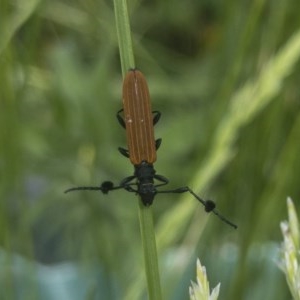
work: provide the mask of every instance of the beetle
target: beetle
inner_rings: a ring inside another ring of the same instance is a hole
[[[151,206],[157,193],[183,193],[188,192],[194,196],[204,207],[206,212],[212,212],[216,215],[223,221],[234,228],[238,227],[218,213],[215,208],[216,206],[212,200],[204,200],[194,193],[188,186],[167,190],[161,190],[157,188],[168,184],[169,180],[165,177],[156,173],[153,165],[157,158],[156,154],[157,150],[161,144],[161,139],[155,139],[154,134],[154,125],[159,121],[161,114],[159,111],[152,111],[149,90],[145,77],[138,69],[130,69],[125,76],[123,83],[123,108],[117,112],[117,119],[121,126],[125,128],[126,132],[128,150],[120,147],[118,149],[121,154],[129,159],[134,166],[134,174],[123,179],[118,186],[114,186],[112,182],[108,181],[104,181],[100,186],[96,187],[89,186],[83,187],[76,187],[66,190],[65,193],[81,190],[99,190],[106,194],[110,191],[120,189],[124,189],[129,192],[133,192],[139,195],[142,202],[145,206]]]

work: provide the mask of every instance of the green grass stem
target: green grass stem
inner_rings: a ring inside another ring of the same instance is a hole
[[[114,0],[114,6],[116,25],[118,41],[120,56],[122,72],[123,78],[129,68],[135,68],[135,63],[134,59],[132,43],[130,27],[128,11],[127,4],[126,0]]]
[[[158,300],[162,299],[157,255],[155,233],[153,223],[153,215],[151,206],[145,207],[140,200],[139,203],[139,218],[142,243],[144,254],[145,270],[147,279],[148,293],[149,299],[153,299]],[[135,67],[129,19],[126,0],[114,0],[115,14],[116,23],[120,56],[123,77],[124,77],[128,69]]]

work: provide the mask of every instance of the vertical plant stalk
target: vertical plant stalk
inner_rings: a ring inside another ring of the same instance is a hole
[[[139,216],[141,235],[143,247],[145,265],[149,298],[150,299],[158,300],[162,299],[162,296],[160,284],[160,280],[157,254],[155,234],[153,223],[153,217],[152,210],[151,206],[144,206],[140,200],[139,202]]]
[[[145,269],[147,281],[149,300],[158,300],[162,299],[158,263],[156,244],[155,233],[153,223],[153,215],[151,206],[144,206],[142,202],[139,199],[139,218],[142,243],[144,254]],[[115,16],[118,40],[123,79],[128,69],[135,68],[135,65],[133,51],[128,12],[126,0],[114,0],[114,4]]]
[[[117,33],[120,56],[123,79],[127,71],[131,68],[135,68],[135,63],[134,59],[132,43],[130,27],[127,5],[126,0],[114,0],[114,5],[115,17]]]

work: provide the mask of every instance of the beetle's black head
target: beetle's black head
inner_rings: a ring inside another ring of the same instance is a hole
[[[139,184],[138,191],[139,197],[140,195],[141,200],[145,206],[149,206],[152,205],[154,198],[156,194],[156,189],[152,182],[148,182],[150,183]]]

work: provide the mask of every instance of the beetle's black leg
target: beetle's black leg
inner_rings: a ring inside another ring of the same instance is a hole
[[[129,158],[129,151],[126,149],[119,147],[118,149],[121,154],[126,157]]]
[[[126,190],[130,192],[133,192],[138,193],[138,190],[137,189],[133,189],[132,186],[137,186],[137,183],[133,183],[130,181],[132,181],[137,177],[134,175],[127,177],[123,179],[120,183],[120,187],[121,186]]]
[[[154,114],[153,121],[153,125],[155,125],[159,120],[161,116],[161,113],[158,111],[153,111],[152,113]]]
[[[162,140],[160,137],[159,139],[155,140],[155,147],[157,151],[160,146],[162,141]]]
[[[155,179],[159,181],[163,183],[157,184],[155,186],[155,188],[161,186],[168,184],[169,180],[165,177],[161,175],[156,175],[158,174],[154,175],[154,179]]]
[[[124,120],[120,114],[122,111],[123,113],[123,109],[122,109],[118,111],[116,116],[117,116],[118,121],[122,127],[126,129],[126,125]]]

